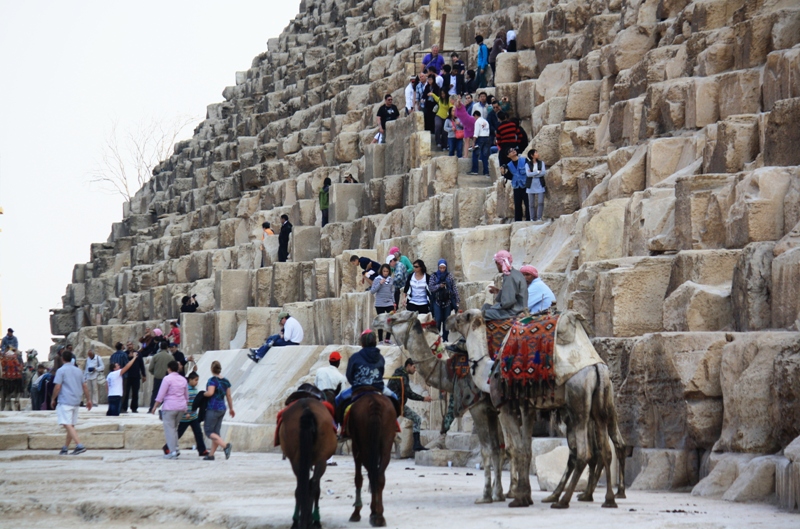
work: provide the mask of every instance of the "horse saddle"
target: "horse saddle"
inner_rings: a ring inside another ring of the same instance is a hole
[[[324,393],[312,384],[304,383],[286,399],[284,406],[286,407],[298,400],[305,398],[313,398],[322,401],[326,401]]]

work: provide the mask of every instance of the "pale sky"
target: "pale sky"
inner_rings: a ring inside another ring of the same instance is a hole
[[[59,307],[75,263],[88,262],[91,242],[106,242],[112,223],[122,219],[122,198],[88,183],[90,172],[96,167],[102,144],[114,119],[122,131],[147,120],[170,120],[178,116],[205,117],[207,104],[222,101],[222,89],[235,83],[235,72],[248,69],[253,58],[267,49],[267,39],[277,37],[298,12],[300,0],[230,0],[222,3],[203,0],[72,1],[0,1],[0,205],[6,214],[0,216],[0,299],[2,334],[12,326],[22,349],[36,348],[42,354],[51,344],[48,309]],[[182,138],[190,136],[195,125],[188,127]]]

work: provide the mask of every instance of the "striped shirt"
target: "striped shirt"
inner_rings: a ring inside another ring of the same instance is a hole
[[[509,120],[501,122],[496,131],[496,141],[498,145],[503,144],[516,144],[518,140],[517,137],[517,128],[516,124]]]
[[[197,388],[190,385],[188,385],[188,394],[187,411],[181,419],[181,423],[189,423],[197,419],[198,417],[199,410],[192,411],[193,402],[198,393]]]

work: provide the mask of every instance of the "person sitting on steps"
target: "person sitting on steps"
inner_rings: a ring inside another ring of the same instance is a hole
[[[300,345],[304,337],[302,326],[298,320],[290,316],[289,313],[284,311],[279,314],[278,316],[281,327],[280,333],[275,335],[269,336],[261,347],[257,349],[251,347],[248,357],[252,360],[257,363],[264,357],[271,347],[294,345]]]

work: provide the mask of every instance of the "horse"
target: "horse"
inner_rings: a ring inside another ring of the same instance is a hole
[[[286,407],[279,414],[278,440],[285,458],[289,459],[297,479],[295,494],[296,501],[292,529],[308,529],[314,527],[321,527],[319,509],[320,481],[325,472],[328,459],[335,453],[337,446],[337,438],[331,409],[326,405],[327,397],[312,384],[303,384],[285,402]]]
[[[350,518],[351,523],[361,521],[360,512],[362,507],[361,492],[363,480],[361,466],[366,467],[372,499],[370,506],[370,524],[374,527],[386,527],[382,496],[385,483],[385,472],[390,460],[396,432],[396,410],[389,398],[378,392],[368,391],[357,398],[351,406],[347,423],[347,432],[352,441],[352,452],[356,467],[355,481],[356,495],[353,512]]]

